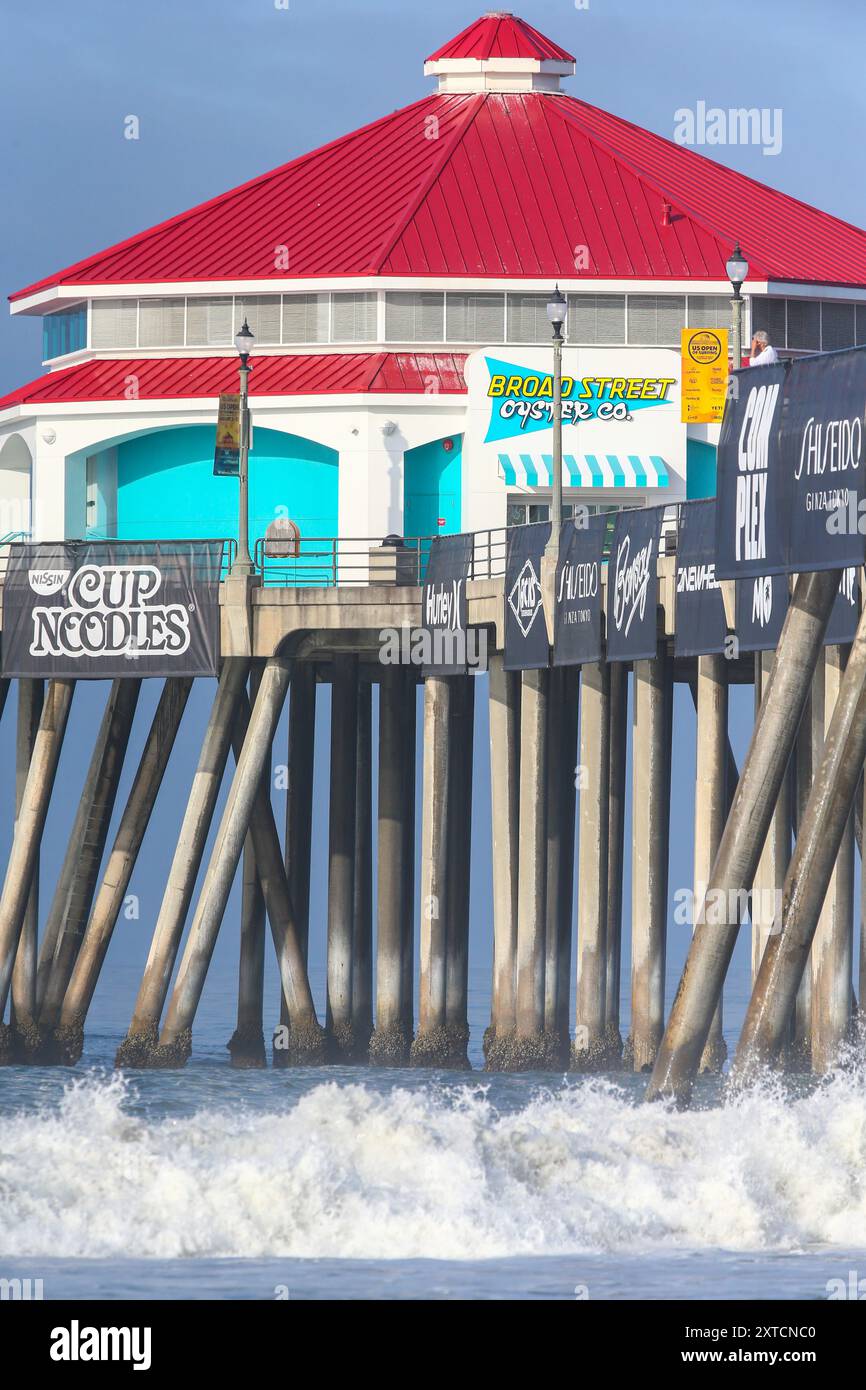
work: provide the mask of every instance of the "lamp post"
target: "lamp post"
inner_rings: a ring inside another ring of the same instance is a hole
[[[559,539],[562,520],[562,368],[563,330],[567,319],[568,301],[557,286],[547,305],[547,314],[553,330],[553,448],[551,522],[551,533],[547,549],[550,556],[558,556]]]
[[[737,242],[733,251],[726,263],[726,270],[733,288],[732,308],[733,312],[733,366],[735,370],[740,368],[742,360],[742,319],[743,301],[741,293],[741,287],[748,273],[749,266]]]
[[[250,424],[248,402],[249,373],[252,369],[249,360],[254,341],[254,336],[245,318],[242,326],[234,338],[240,361],[240,427],[238,545],[236,558],[231,569],[232,577],[250,576],[255,573],[255,566],[249,550],[249,491],[248,464]]]

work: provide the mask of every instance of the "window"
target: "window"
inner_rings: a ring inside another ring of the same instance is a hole
[[[766,331],[771,345],[778,349],[787,347],[786,308],[786,299],[773,299],[766,297],[753,297],[751,301],[752,334],[761,329]]]
[[[854,346],[856,342],[855,306],[851,304],[832,302],[824,302],[821,311],[821,347],[825,352]]]
[[[858,304],[856,307],[856,345],[862,345],[866,344],[866,304]]]
[[[46,316],[43,320],[43,362],[86,348],[87,344],[87,309],[85,304],[72,309],[59,312]]]
[[[91,344],[94,349],[109,349],[134,348],[137,344],[137,331],[138,301],[134,299],[106,299],[93,301],[91,309]]]
[[[568,296],[569,308],[567,326],[567,335],[570,343],[581,344],[623,344],[625,340],[625,296],[614,294],[579,294]]]
[[[679,346],[682,328],[685,324],[685,295],[628,295],[628,342],[634,344]]]
[[[787,348],[811,351],[820,351],[820,304],[813,300],[788,299],[787,304]]]
[[[377,340],[377,295],[372,293],[341,293],[332,295],[332,342],[372,342]]]
[[[323,343],[328,341],[329,331],[329,294],[315,294],[289,295],[283,297],[282,321],[283,325],[283,342],[289,344]]]
[[[547,295],[508,295],[508,340],[517,343],[545,343],[552,340],[552,328],[547,316]]]
[[[732,320],[731,300],[725,296],[709,295],[690,295],[688,297],[688,323],[690,327],[726,329],[731,327]]]
[[[447,297],[447,339],[451,342],[488,344],[499,344],[505,340],[505,300],[503,294],[487,293],[449,293]]]
[[[156,298],[139,301],[139,329],[138,346],[145,347],[183,346],[184,342],[185,302],[184,298]]]
[[[444,294],[432,292],[414,293],[386,293],[386,341],[397,342],[411,342],[440,343],[444,341]]]
[[[266,345],[279,344],[281,329],[281,300],[279,295],[241,296],[235,299],[234,316],[234,332],[239,329],[245,318],[256,339],[256,343]]]
[[[215,298],[190,298],[187,302],[187,344],[194,346],[226,346],[232,344],[236,330],[234,322],[233,300],[231,296]]]

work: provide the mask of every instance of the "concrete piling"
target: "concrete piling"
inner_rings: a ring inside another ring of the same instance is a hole
[[[238,709],[245,692],[250,663],[241,657],[223,660],[219,681],[187,803],[129,1030],[117,1053],[116,1065],[128,1067],[148,1066],[157,1041],[159,1024],[209,831],[227,759]]]
[[[773,667],[708,886],[708,894],[721,892],[734,909],[727,914],[735,919],[723,926],[709,925],[700,913],[685,967],[648,1088],[648,1099],[671,1095],[681,1103],[688,1100],[721,993],[739,927],[739,896],[752,881],[787,767],[813,673],[839,583],[838,571],[800,575],[787,613]]]
[[[854,819],[853,809],[844,829],[837,858],[831,874],[811,949],[811,1067],[814,1072],[823,1073],[831,1070],[850,1036],[852,1017],[854,858]],[[825,648],[825,679],[824,700],[825,730],[829,731],[845,668],[847,649],[837,646]]]
[[[416,689],[413,669],[406,666],[383,666],[379,686],[378,839],[376,986],[376,1026],[370,1042],[369,1061],[377,1066],[403,1066],[408,1063],[413,1031],[413,969],[414,902]]]
[[[61,906],[53,958],[45,960],[46,968],[44,994],[39,1003],[38,1029],[45,1038],[45,1060],[52,1060],[54,1053],[51,1036],[59,1021],[64,998],[86,929],[141,687],[140,679],[127,678],[113,681],[67,851],[67,863],[72,860],[72,870]],[[63,886],[64,872],[52,909],[51,919],[57,910],[56,903]],[[46,928],[46,948],[50,936]]]
[[[256,862],[252,834],[248,831],[244,844],[242,860],[241,912],[238,981],[238,1003],[236,1028],[227,1045],[232,1067],[239,1069],[260,1069],[266,1066],[263,1024],[263,1001],[266,915],[264,899]],[[254,703],[260,685],[261,665],[254,662],[249,677],[250,702]],[[271,755],[267,759],[262,781],[269,794]]]
[[[298,936],[305,961],[308,953],[313,797],[316,697],[316,669],[313,662],[294,661],[290,686],[288,733],[285,840],[284,858],[288,890],[295,912]],[[289,1049],[279,1045],[288,1039],[289,1018],[287,1001],[280,995],[280,1029],[275,1033],[272,1055],[274,1067],[289,1065]]]
[[[545,1032],[545,942],[547,882],[547,792],[546,788],[548,711],[550,676],[549,670],[530,670],[522,672],[520,761],[518,872],[518,910],[516,988],[516,1028],[507,1060],[508,1070],[541,1070],[556,1067],[557,1037]]]
[[[746,1015],[734,1063],[732,1079],[736,1085],[749,1081],[765,1065],[774,1065],[784,1044],[801,976],[806,968],[827,891],[849,823],[866,750],[866,615],[864,611],[839,687],[819,764],[814,771],[812,786],[785,881],[780,929],[770,937]],[[834,1038],[832,1010],[822,1011],[822,1048]],[[838,978],[834,971],[828,976],[839,998]],[[845,992],[850,1006],[850,973]],[[837,586],[839,575],[829,575]],[[836,965],[832,958],[821,964]]]
[[[453,677],[451,717],[451,736],[449,742],[449,777],[453,791],[450,800],[451,809],[448,822],[448,870],[446,912],[446,1004],[445,1011],[449,1066],[458,1069],[469,1069],[467,1052],[469,1037],[468,1008],[468,978],[471,838],[475,689],[474,677],[468,676]]]
[[[26,913],[38,854],[74,690],[74,681],[55,679],[48,685],[26,781],[15,826],[15,831],[0,900],[0,1017],[5,1007],[20,936]],[[12,1061],[12,1036],[10,1027],[0,1024],[0,1064]]]
[[[790,774],[783,777],[778,798],[772,813],[769,829],[752,886],[752,984],[756,979],[766,945],[775,917],[791,853],[792,792],[794,779]],[[755,655],[755,714],[756,720],[764,693],[768,685],[775,655],[772,651]],[[792,766],[796,761],[796,750],[792,760]]]
[[[628,664],[615,662],[610,669],[610,736],[608,853],[606,931],[605,1003],[606,1059],[609,1068],[615,1069],[622,1065],[623,1045],[620,1029],[623,875],[628,723]]]
[[[579,777],[579,862],[577,900],[577,957],[575,1035],[571,1060],[572,1070],[600,1070],[607,1064],[606,1003],[608,875],[609,852],[610,692],[610,667],[606,662],[583,665],[581,675]]]
[[[579,667],[553,667],[550,672],[550,693],[547,746],[547,860],[544,1031],[556,1040],[557,1066],[568,1067],[570,1048],[570,979],[572,952],[572,925],[574,906],[574,848],[576,805]]]
[[[634,663],[633,770],[632,816],[632,1028],[626,1047],[626,1064],[635,1071],[649,1070],[655,1061],[664,1030],[664,1001],[667,913],[672,696],[672,667],[666,651],[660,647],[657,658]]]
[[[39,856],[37,852],[33,870],[33,877],[15,959],[11,987],[12,1050],[17,1061],[29,1060],[38,1045],[36,980],[37,974],[39,884]],[[17,817],[20,811],[44,701],[44,681],[35,679],[23,679],[19,681],[16,743],[15,804]],[[8,689],[9,681],[3,685]]]
[[[489,656],[489,735],[491,791],[493,962],[491,1021],[484,1038],[485,1067],[489,1070],[502,1070],[516,1024],[516,963],[517,941],[521,679],[519,673],[505,670],[503,652],[495,652]]]
[[[85,1021],[113,933],[126,899],[127,891],[188,700],[192,685],[192,678],[171,678],[165,682],[118,829],[63,1001],[59,1021],[52,1040],[54,1059],[71,1065],[80,1057],[83,1045]]]
[[[703,896],[719,846],[727,815],[728,687],[725,657],[718,655],[698,657],[697,690],[696,774],[693,902],[696,919],[703,904]],[[723,1032],[722,1002],[720,998],[700,1063],[700,1072],[719,1073],[727,1055]]]
[[[418,1030],[409,1054],[412,1065],[425,1066],[446,1065],[449,1057],[446,1018],[447,827],[453,793],[450,776],[449,744],[452,679],[444,676],[428,676],[424,682],[423,762],[420,891],[420,936]]]
[[[360,682],[358,696],[355,813],[355,856],[354,879],[352,987],[352,1019],[355,1042],[355,1056],[358,1061],[367,1061],[373,1025],[372,836],[372,686],[369,680]]]
[[[358,659],[354,654],[339,654],[334,658],[331,713],[328,903],[327,942],[327,1027],[334,1061],[351,1062],[358,1058],[358,1040],[354,1032],[352,999],[355,889],[358,695]]]

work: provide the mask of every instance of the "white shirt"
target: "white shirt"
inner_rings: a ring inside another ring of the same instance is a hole
[[[778,363],[778,354],[776,350],[772,345],[769,345],[755,357],[750,357],[749,362],[749,366],[764,365],[770,365]]]

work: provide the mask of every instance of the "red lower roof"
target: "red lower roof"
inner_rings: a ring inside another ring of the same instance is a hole
[[[254,360],[250,394],[254,396],[408,393],[413,394],[464,394],[466,389],[463,373],[466,354],[381,352],[377,353],[265,356]],[[69,402],[209,398],[238,389],[238,366],[236,357],[91,360],[44,375],[0,399],[0,411],[14,406]]]

